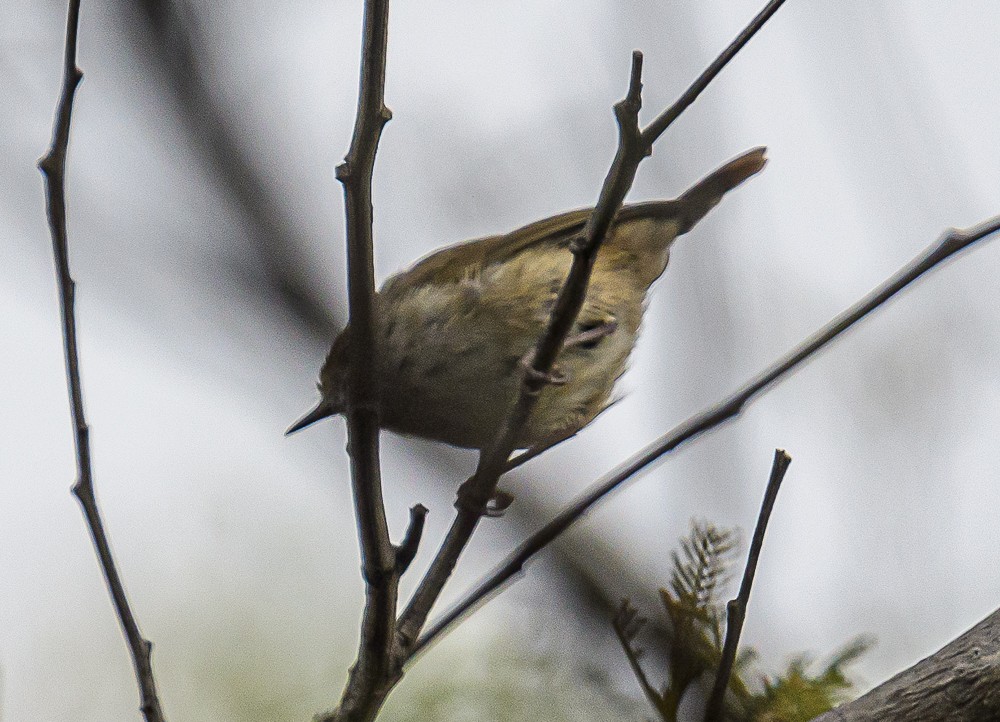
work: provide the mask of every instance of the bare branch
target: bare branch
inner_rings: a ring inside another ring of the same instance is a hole
[[[81,504],[115,609],[129,648],[141,696],[141,711],[147,722],[162,722],[164,718],[156,690],[151,663],[152,644],[142,636],[123,587],[103,524],[94,490],[88,425],[85,417],[77,342],[75,311],[75,283],[70,273],[66,212],[65,173],[74,96],[83,74],[76,65],[80,4],[79,0],[69,0],[62,87],[56,112],[51,146],[39,163],[46,185],[46,204],[57,270],[66,370],[73,424],[78,477],[72,491]]]
[[[785,0],[771,0],[721,54],[713,61],[676,102],[652,121],[642,134],[644,142],[651,146],[668,127],[689,107],[722,70],[777,11],[784,4]]]
[[[726,64],[764,24],[784,1],[773,0],[768,6],[694,83],[671,109],[672,118],[665,123],[658,117],[660,129],[640,131],[638,117],[641,105],[642,53],[634,50],[627,94],[614,108],[619,130],[619,141],[616,155],[602,187],[598,201],[581,237],[571,244],[573,260],[568,276],[558,295],[546,328],[528,359],[530,363],[523,377],[519,396],[508,415],[506,423],[492,444],[482,451],[476,473],[459,488],[456,517],[436,557],[400,619],[398,633],[401,649],[417,651],[416,640],[457,561],[482,517],[515,448],[519,431],[529,416],[539,392],[550,377],[552,368],[584,302],[596,255],[632,183],[640,162],[651,153],[652,143],[674,119],[682,113]]]
[[[402,543],[396,550],[396,559],[397,573],[400,577],[405,573],[417,553],[424,528],[425,520],[429,510],[422,504],[417,504],[410,509],[410,522]]]
[[[640,472],[645,471],[655,462],[684,443],[738,416],[750,402],[844,332],[918,278],[961,251],[1000,231],[1000,215],[967,229],[953,229],[873,291],[728,397],[682,423],[595,483],[591,489],[518,547],[512,555],[481,581],[429,628],[413,647],[413,655],[420,651],[459,620],[475,609],[523,570],[524,564],[564,532],[592,507]]]
[[[340,722],[373,720],[387,694],[386,681],[393,677],[393,647],[398,585],[396,553],[390,541],[383,500],[379,459],[379,425],[374,374],[375,345],[374,300],[375,295],[372,228],[372,177],[381,130],[392,116],[384,101],[388,13],[388,0],[366,0],[358,109],[351,145],[344,163],[337,168],[337,178],[344,185],[348,266],[349,320],[352,336],[347,405],[348,446],[351,462],[351,475],[366,590],[366,598],[357,662],[352,668],[339,707],[326,719]]]
[[[784,451],[776,449],[770,476],[749,551],[742,581],[737,597],[727,604],[727,626],[724,646],[713,689],[706,708],[705,722],[723,722],[723,704],[736,656],[739,640],[746,614],[751,589],[767,526],[778,492],[792,458]]]

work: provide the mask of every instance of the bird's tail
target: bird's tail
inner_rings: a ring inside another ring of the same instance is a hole
[[[765,147],[757,147],[729,161],[698,182],[677,199],[681,212],[679,235],[687,232],[709,212],[722,198],[724,194],[738,186],[763,169],[767,161]]]
[[[760,171],[766,163],[765,148],[758,147],[732,159],[700,181],[676,199],[625,205],[618,214],[616,232],[605,242],[607,247],[598,257],[598,263],[612,267],[627,265],[639,285],[647,287],[664,271],[669,257],[669,249],[676,237],[688,232],[720,201],[723,195]],[[614,252],[615,248],[625,254],[622,262]]]
[[[616,219],[623,221],[646,218],[676,221],[676,235],[687,233],[721,200],[724,195],[763,169],[767,161],[765,147],[756,147],[727,162],[694,185],[676,199],[644,202],[624,205]]]

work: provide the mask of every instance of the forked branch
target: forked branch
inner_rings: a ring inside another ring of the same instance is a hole
[[[325,720],[371,720],[402,673],[402,664],[413,655],[415,642],[432,608],[495,493],[497,481],[506,468],[520,432],[582,306],[598,250],[634,180],[639,163],[650,154],[653,141],[684,111],[785,0],[774,0],[649,130],[640,130],[642,54],[633,53],[628,93],[614,108],[619,128],[619,147],[583,236],[572,243],[573,261],[546,328],[529,358],[518,398],[496,438],[482,453],[476,472],[459,490],[456,517],[438,552],[396,625],[389,614],[394,610],[400,570],[412,557],[409,543],[403,542],[398,560],[389,541],[378,470],[377,413],[371,370],[374,350],[371,221],[371,175],[380,132],[389,115],[383,101],[387,0],[368,0],[366,12],[359,111],[350,154],[337,176],[344,183],[348,209],[350,324],[352,330],[351,371],[347,416],[353,480],[367,592],[360,651],[339,708]]]

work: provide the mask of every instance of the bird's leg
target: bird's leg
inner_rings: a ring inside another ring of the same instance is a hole
[[[608,316],[607,320],[598,323],[567,337],[563,345],[564,349],[580,347],[591,348],[604,338],[614,333],[618,327],[618,321],[612,316]],[[534,352],[532,351],[519,361],[527,378],[535,382],[553,385],[564,385],[570,381],[569,376],[555,365],[548,373],[541,373],[533,367]]]
[[[507,473],[547,451],[562,442],[572,437],[577,433],[578,429],[574,428],[553,434],[542,441],[529,447],[522,452],[510,458],[504,468],[503,473]],[[486,516],[493,518],[501,517],[514,500],[514,495],[502,489],[497,489],[487,505]]]
[[[504,468],[504,474],[524,464],[566,440],[573,437],[577,433],[579,429],[575,427],[558,432],[529,447],[520,453],[510,458]]]

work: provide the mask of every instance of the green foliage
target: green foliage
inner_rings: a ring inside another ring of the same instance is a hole
[[[680,543],[680,550],[672,553],[673,570],[669,587],[659,591],[669,629],[665,652],[670,661],[667,680],[660,689],[649,681],[640,663],[642,652],[634,643],[645,622],[625,599],[614,621],[614,627],[630,664],[647,697],[663,722],[677,722],[680,703],[692,683],[707,681],[706,693],[721,661],[724,638],[725,603],[719,600],[719,590],[730,582],[730,573],[739,549],[739,538],[734,530],[718,528],[707,522],[693,521],[691,531]],[[869,638],[857,638],[843,647],[817,675],[809,675],[809,657],[800,655],[793,659],[783,673],[772,679],[753,671],[758,654],[754,648],[745,648],[737,655],[729,685],[727,717],[734,722],[806,722],[841,702],[852,687],[844,668],[863,654],[873,644]],[[750,679],[761,680],[750,685]]]
[[[765,680],[763,690],[749,699],[750,718],[757,722],[806,722],[829,710],[841,701],[853,686],[845,673],[844,667],[862,655],[872,645],[872,639],[860,637],[846,644],[816,676],[810,676],[806,669],[811,665],[807,656],[801,654],[791,661],[783,674],[773,680]]]

